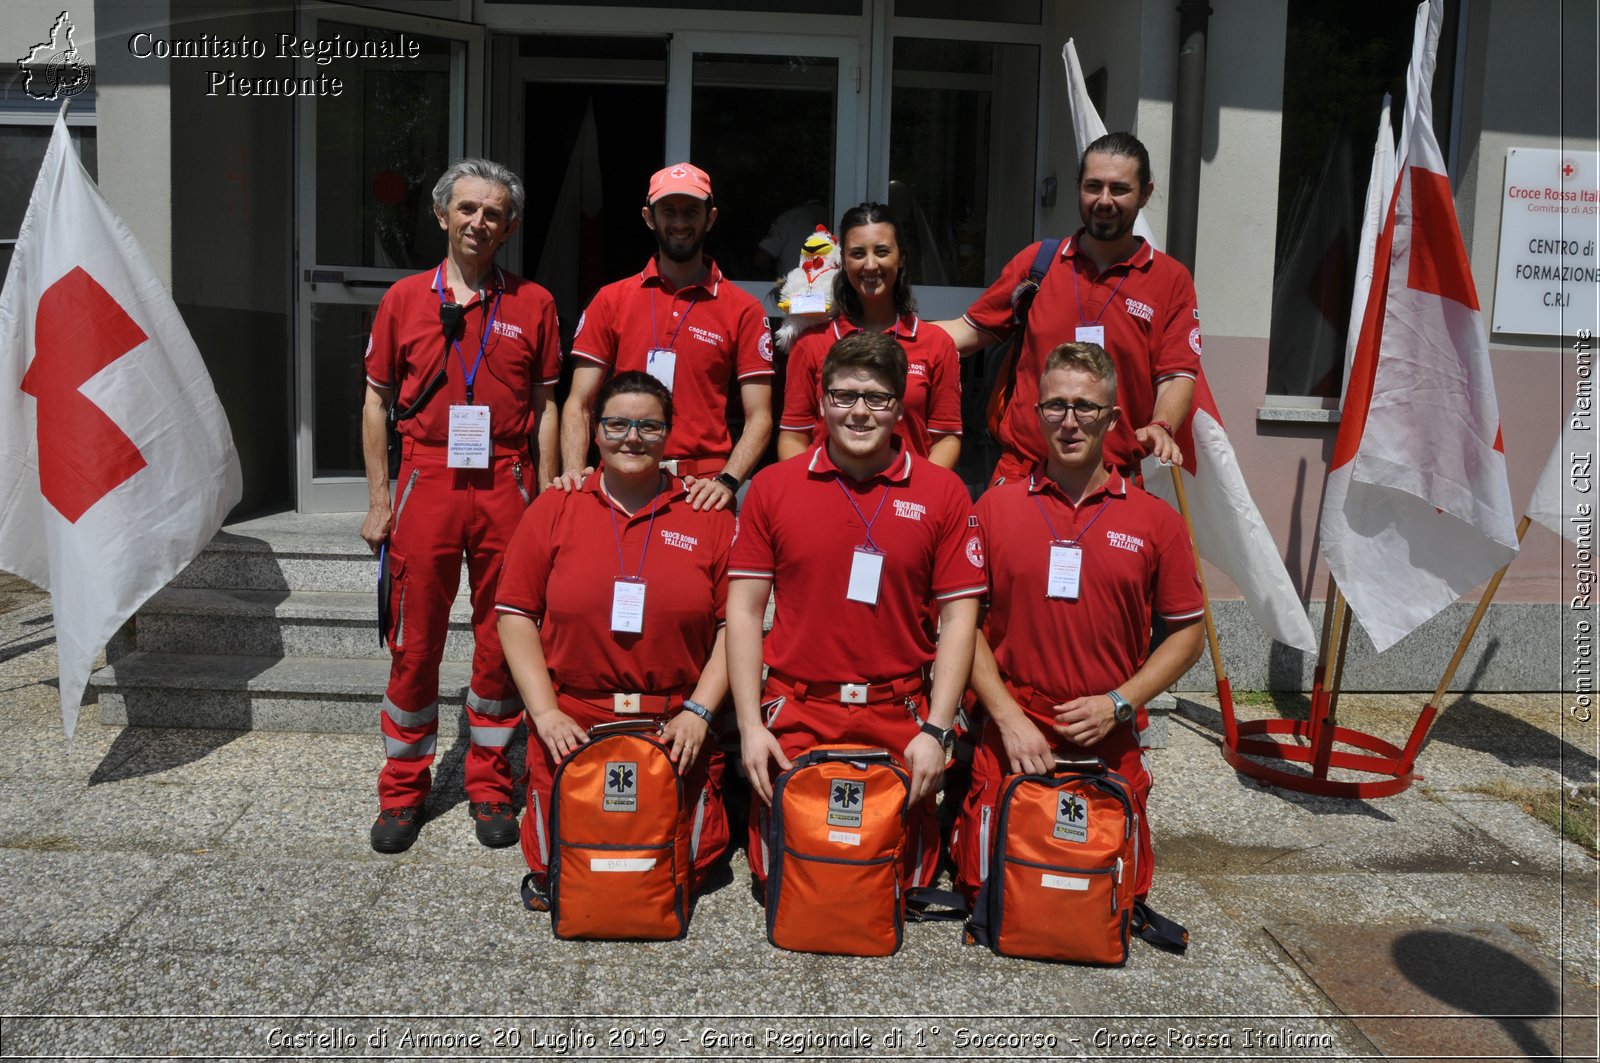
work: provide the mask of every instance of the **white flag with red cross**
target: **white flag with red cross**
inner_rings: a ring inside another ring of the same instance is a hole
[[[1377,247],[1374,272],[1326,487],[1320,532],[1330,570],[1378,652],[1386,649],[1488,578],[1517,554],[1517,545],[1485,326],[1459,229],[1445,164],[1432,130],[1430,92],[1442,13],[1438,0],[1419,6],[1407,91],[1396,185]]]
[[[51,592],[64,728],[69,740],[75,730],[81,697],[95,658],[118,628],[149,598],[194,558],[241,496],[241,473],[228,424],[202,359],[170,296],[131,234],[88,176],[70,142],[63,110],[57,121],[27,209],[0,299],[0,566]]]

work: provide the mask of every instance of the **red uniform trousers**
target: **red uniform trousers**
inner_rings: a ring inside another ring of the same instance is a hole
[[[1003,781],[1011,772],[999,729],[985,713],[974,755],[971,787],[965,799],[952,839],[952,855],[956,865],[956,887],[971,901],[987,876],[994,831],[998,826],[996,805]],[[1153,879],[1153,852],[1146,808],[1152,782],[1133,723],[1117,724],[1099,743],[1085,748],[1067,740],[1048,727],[1039,727],[1062,757],[1070,759],[1098,758],[1128,782],[1132,792],[1138,821],[1137,844],[1137,867],[1134,883],[1135,898],[1143,899],[1148,893]],[[1024,708],[1044,697],[1008,685],[1008,689]],[[1029,715],[1037,727],[1040,721]]]
[[[699,890],[711,868],[726,852],[730,838],[730,827],[722,793],[725,758],[717,743],[714,731],[708,730],[704,745],[683,781],[685,798],[693,818],[690,849],[693,866],[690,888]],[[550,813],[555,771],[559,765],[530,725],[527,737],[527,803],[521,826],[522,849],[531,871],[541,876],[547,875],[550,843]],[[644,713],[618,714],[608,704],[558,693],[558,707],[586,730],[599,724],[622,720],[652,719],[664,723],[675,713],[663,715]]]
[[[438,729],[439,670],[445,647],[450,607],[456,596],[463,553],[467,558],[475,646],[466,709],[471,741],[465,759],[465,789],[472,802],[510,802],[512,789],[506,749],[520,716],[521,704],[501,647],[494,605],[503,552],[529,501],[535,476],[527,452],[497,445],[488,469],[448,469],[445,448],[404,438],[388,552],[392,584],[391,671],[380,722],[388,758],[378,780],[381,808],[421,806],[429,793]]]
[[[781,698],[781,703],[767,709],[767,726],[790,761],[819,744],[851,743],[887,749],[900,763],[905,748],[916,735],[928,712],[925,693],[919,691],[907,697],[864,704],[843,704],[835,697],[799,697],[791,684],[769,673],[761,700],[766,707]],[[936,814],[935,794],[931,794],[908,812],[904,867],[907,887],[930,885],[936,873],[940,851],[940,834]],[[766,838],[768,809],[763,805],[751,816],[747,853],[753,877],[764,885],[770,858]]]

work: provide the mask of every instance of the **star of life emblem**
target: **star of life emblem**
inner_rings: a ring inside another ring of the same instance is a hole
[[[835,779],[830,784],[827,822],[828,826],[837,826],[858,828],[862,827],[862,809],[864,805],[865,780]]]
[[[1077,793],[1062,791],[1057,794],[1057,814],[1053,834],[1056,839],[1080,844],[1087,842],[1087,804]]]
[[[607,761],[606,766],[602,807],[604,811],[617,812],[637,812],[637,790],[638,768],[637,762],[615,762]]]

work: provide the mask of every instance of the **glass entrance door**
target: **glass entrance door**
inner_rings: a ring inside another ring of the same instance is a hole
[[[345,82],[340,96],[303,97],[299,104],[299,202],[296,391],[296,478],[300,512],[357,512],[367,507],[360,438],[365,346],[376,306],[390,283],[442,261],[446,242],[432,212],[432,184],[455,157],[480,152],[484,31],[480,27],[355,8],[322,8],[303,13],[302,38],[387,42],[400,59],[362,58],[327,68]]]
[[[833,228],[841,209],[860,200],[866,185],[857,140],[862,110],[860,44],[856,38],[688,32],[672,37],[668,91],[667,161],[690,160],[711,174],[720,216],[707,244],[725,273],[760,298],[767,294],[776,279],[797,266],[799,245],[818,222]]]

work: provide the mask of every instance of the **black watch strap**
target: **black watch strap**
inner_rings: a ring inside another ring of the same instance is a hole
[[[928,721],[922,721],[919,726],[921,732],[935,738],[948,751],[953,747],[956,731],[952,728],[941,728]]]
[[[740,486],[740,480],[723,470],[712,478],[731,492],[737,492]]]

